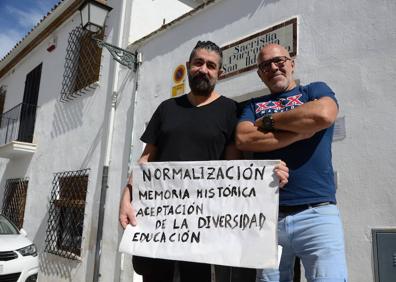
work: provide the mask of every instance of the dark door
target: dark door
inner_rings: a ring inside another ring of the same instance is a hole
[[[39,90],[41,77],[42,63],[26,75],[25,86],[22,107],[21,106],[20,123],[18,137],[18,141],[26,142],[31,143],[33,139],[35,120],[36,116],[36,112]]]

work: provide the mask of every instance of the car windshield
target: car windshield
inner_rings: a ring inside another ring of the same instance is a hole
[[[5,216],[0,215],[0,235],[11,234],[19,234],[19,232],[11,222],[9,222],[9,220],[4,217]]]

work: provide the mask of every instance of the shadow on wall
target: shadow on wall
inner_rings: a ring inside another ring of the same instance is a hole
[[[33,241],[36,245],[40,254],[44,253],[45,243],[46,235],[46,231],[48,223],[48,200],[47,202],[47,211],[41,221],[40,225],[37,230],[34,239],[33,237]]]
[[[47,199],[47,211],[42,219],[37,231],[33,240],[37,247],[39,255],[39,264],[40,270],[39,277],[43,275],[51,278],[51,281],[59,281],[60,279],[69,281],[73,281],[72,273],[75,273],[77,268],[81,266],[81,261],[68,259],[60,256],[45,252],[47,233],[48,222],[49,216],[48,209],[49,211],[49,199]]]
[[[76,260],[72,260],[64,258],[48,253],[43,252],[39,254],[40,262],[40,270],[43,275],[51,277],[53,280],[51,281],[58,281],[57,277],[62,279],[66,279],[69,281],[73,281],[72,272],[75,272],[78,267],[81,267],[81,262]]]
[[[54,138],[65,133],[82,125],[84,103],[83,105],[83,99],[79,99],[69,102],[64,102],[64,103],[57,101],[55,105],[54,117],[52,124],[51,137]]]
[[[33,155],[30,155],[26,157],[21,157],[16,159],[12,159],[8,161],[5,165],[5,169],[1,177],[0,188],[0,198],[1,202],[0,203],[3,204],[4,191],[5,189],[6,182],[8,179],[19,178],[25,178],[29,166],[32,159]],[[0,204],[0,208],[1,210],[1,206]]]
[[[104,127],[103,122],[102,124],[97,132],[97,133],[90,146],[81,164],[80,168],[83,169],[88,168],[89,166],[95,151],[96,150],[98,150],[98,147],[102,140],[103,133]]]
[[[6,174],[9,161],[8,159],[1,159],[0,167],[1,175],[0,180],[1,178],[0,185],[0,208],[2,207],[5,189],[6,180],[7,174]]]
[[[40,275],[51,277],[52,281],[57,281],[56,277],[63,279],[67,279],[69,281],[73,281],[72,276],[72,272],[81,265],[81,261],[67,259],[44,251],[45,248],[46,232],[48,224],[48,211],[44,218],[43,218],[34,238],[33,242],[37,245],[39,252],[39,259]]]

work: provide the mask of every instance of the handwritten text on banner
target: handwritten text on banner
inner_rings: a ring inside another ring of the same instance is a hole
[[[154,162],[143,165],[136,165],[133,170],[133,205],[136,212],[138,223],[136,227],[128,226],[124,233],[120,246],[120,251],[135,255],[160,258],[255,268],[275,267],[277,263],[277,247],[276,230],[278,198],[278,180],[274,174],[273,170],[278,161],[242,160],[236,161],[174,162]]]

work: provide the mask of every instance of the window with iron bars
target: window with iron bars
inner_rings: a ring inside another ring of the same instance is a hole
[[[26,200],[28,184],[28,178],[16,178],[14,179],[8,179],[5,185],[3,201],[1,213],[8,217],[20,230],[23,225]]]
[[[85,205],[88,183],[88,175],[89,169],[56,173],[53,180],[53,188],[51,194],[48,223],[46,235],[45,247],[45,251],[54,254],[71,259],[80,259],[81,251]]]
[[[70,101],[84,93],[88,90],[94,88],[93,84],[99,80],[101,58],[102,48],[98,47],[95,41],[91,38],[94,33],[83,29],[80,25],[70,32],[68,40],[68,45],[66,50],[66,54],[61,94],[61,101],[64,102]],[[95,34],[95,37],[99,39],[103,39],[103,31],[99,34]]]

